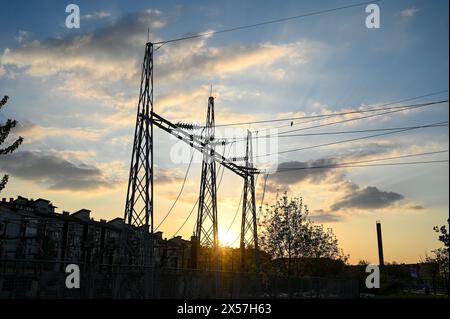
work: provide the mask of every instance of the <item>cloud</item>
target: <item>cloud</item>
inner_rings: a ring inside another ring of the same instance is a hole
[[[150,36],[153,41],[161,40],[154,33],[166,25],[166,17],[162,12],[150,9],[129,14],[117,19],[111,24],[95,30],[79,34],[41,40],[31,40],[29,34],[22,34],[21,47],[14,49],[7,48],[0,56],[0,76],[13,72],[22,72],[30,76],[54,80],[55,85],[51,91],[68,94],[73,97],[97,102],[114,109],[94,116],[105,123],[125,126],[133,124],[137,97],[137,87],[140,81],[144,45],[147,39],[147,28],[150,27]],[[188,79],[192,84],[194,80],[208,81],[214,77],[222,78],[246,71],[245,76],[252,74],[259,76],[273,74],[274,80],[282,79],[290,66],[300,65],[324,52],[324,44],[309,40],[283,44],[266,43],[240,45],[222,48],[210,45],[208,36],[163,47],[155,56],[155,80],[160,87],[155,93],[156,105],[168,108],[178,116],[188,114],[187,107],[181,104],[186,102],[186,97],[179,93],[173,93],[173,82]],[[201,85],[194,89],[194,98],[204,93]],[[100,11],[87,17],[105,17],[107,13]],[[192,111],[194,99],[187,97]]]
[[[407,209],[414,210],[423,210],[426,208],[420,205],[411,205],[407,207],[409,208]]]
[[[135,86],[139,81],[143,47],[147,38],[147,30],[148,26],[151,32],[165,25],[165,21],[161,16],[161,12],[154,10],[146,10],[136,13],[128,14],[113,24],[103,28],[77,35],[71,35],[61,38],[51,38],[41,41],[25,41],[20,48],[12,49],[7,48],[0,56],[1,65],[5,68],[11,66],[17,67],[28,75],[35,77],[57,77],[61,85],[56,89],[65,90],[85,98],[96,98],[111,106],[122,107],[127,104],[130,98],[136,98],[127,92],[135,92]]]
[[[331,210],[335,211],[343,209],[365,209],[365,210],[386,208],[394,204],[405,197],[399,193],[383,191],[374,186],[369,186],[362,189],[359,187],[336,202],[331,206]]]
[[[292,184],[299,183],[305,181],[309,181],[318,183],[322,182],[326,180],[330,177],[335,175],[333,168],[329,168],[325,167],[335,164],[335,159],[318,159],[313,161],[303,162],[297,161],[283,162],[278,165],[277,170],[271,177],[271,180],[277,183],[282,184]],[[326,168],[308,169],[308,167],[324,167]]]
[[[350,145],[346,144],[344,149],[340,150],[339,157],[344,161],[352,160],[357,159],[372,159],[374,154],[380,156],[380,155],[390,153],[398,149],[402,146],[400,144],[392,141],[383,141],[381,140],[376,142],[371,142],[353,143]]]
[[[404,17],[411,17],[415,15],[415,14],[420,10],[414,7],[410,7],[410,8],[405,9],[401,11],[401,16]]]
[[[329,167],[336,164],[360,160],[369,160],[380,157],[379,154],[388,154],[393,156],[398,155],[398,147],[396,143],[381,141],[369,144],[365,147],[356,146],[327,158],[323,158],[304,162],[294,161],[280,163],[275,173],[271,174],[266,185],[266,192],[273,194],[280,190],[288,192],[302,190],[302,195],[317,201],[322,209],[317,210],[315,214],[312,214],[317,221],[328,222],[341,220],[343,216],[337,216],[336,211],[344,211],[348,213],[353,213],[359,210],[369,210],[390,208],[395,206],[410,211],[416,211],[424,209],[422,206],[409,203],[399,205],[398,201],[405,199],[403,195],[396,192],[382,190],[373,185],[363,187],[354,182],[347,180],[346,177],[348,170]],[[322,167],[315,169],[310,167]],[[411,150],[417,152],[420,150]]]
[[[188,91],[184,90],[179,91],[161,95],[155,100],[155,106],[160,112],[169,111],[172,109],[176,108],[177,111],[184,110],[189,110],[194,102],[197,106],[200,106],[199,102],[207,103],[208,90],[205,86],[197,88]]]
[[[155,172],[154,179],[156,184],[166,185],[180,182],[184,179],[181,176],[181,172],[178,171],[173,169],[158,168]]]
[[[16,38],[17,41],[21,44],[25,43],[27,41],[30,36],[30,32],[24,31],[23,30],[19,30],[19,34]]]
[[[206,85],[201,85],[187,90],[178,90],[164,94],[158,95],[155,99],[155,106],[156,112],[169,119],[178,119],[185,122],[193,122],[197,124],[204,125],[204,120],[206,117],[208,99],[210,92],[210,86]],[[228,105],[235,105],[240,103],[244,100],[254,99],[259,97],[259,92],[254,92],[242,90],[238,90],[221,85],[217,85],[213,87],[213,94],[216,102],[219,106],[216,110],[216,115],[221,121],[217,124],[242,121],[242,110],[233,111]],[[246,130],[238,129],[227,130],[222,127],[217,127],[216,132],[217,136],[224,132],[224,136],[243,136],[240,134],[246,133]],[[265,116],[270,116],[270,114],[258,113],[244,115],[246,121],[261,119]],[[135,119],[135,111],[133,111],[133,119]]]
[[[96,152],[92,150],[78,150],[80,151],[72,150],[61,150],[63,151],[52,149],[48,151],[50,152],[59,155],[62,159],[71,160],[83,160],[95,157],[96,156]]]
[[[159,57],[157,61],[159,70],[157,77],[160,81],[180,80],[199,76],[206,77],[212,77],[217,76],[222,77],[245,70],[252,69],[256,72],[266,69],[266,76],[272,74],[275,80],[282,79],[285,75],[285,70],[276,65],[282,62],[288,63],[288,65],[297,65],[306,63],[308,59],[313,57],[315,53],[319,53],[324,45],[320,43],[311,41],[301,41],[285,44],[274,44],[269,42],[256,44],[250,44],[220,48],[214,47],[207,44],[208,39],[203,38],[197,40],[186,42],[165,51],[163,56]],[[265,68],[269,66],[272,67],[269,71]]]
[[[371,158],[372,154],[390,152],[391,144],[386,147],[375,144],[366,151],[361,152],[357,150],[349,152],[340,159],[336,158],[321,159],[305,162],[287,162],[281,163],[275,173],[271,175],[266,185],[266,193],[273,194],[280,191],[285,192],[298,191],[298,189],[303,189],[303,196],[307,198],[319,200],[319,206],[324,208],[313,211],[310,216],[312,219],[319,222],[337,222],[343,220],[344,215],[335,213],[340,212],[347,214],[362,211],[368,211],[378,209],[385,209],[395,207],[402,207],[403,210],[413,211],[417,211],[425,209],[423,206],[407,203],[399,205],[399,201],[403,200],[404,196],[396,192],[382,190],[375,186],[369,186],[363,187],[346,179],[346,172],[332,168],[307,169],[308,167],[321,166],[329,166],[339,162],[360,157],[365,158]],[[305,169],[291,170],[294,168],[303,168]]]
[[[323,210],[324,209],[318,209],[320,210],[316,210],[312,213],[310,213],[308,217],[312,220],[321,223],[340,222],[343,220],[343,217],[334,213],[328,213]]]
[[[44,127],[28,121],[25,121],[15,128],[14,132],[16,135],[20,135],[24,137],[24,143],[31,143],[39,140],[43,140],[50,137],[59,137],[57,138],[68,137],[74,139],[93,141],[99,140],[103,134],[103,131],[98,129],[93,129],[81,127],[71,128],[66,127],[62,129],[57,127]]]
[[[102,19],[108,17],[112,16],[111,15],[109,12],[102,10],[100,11],[98,11],[86,14],[82,16],[81,15],[81,19],[92,20],[97,20]]]
[[[82,116],[81,121],[101,123],[109,133],[134,125],[144,48],[147,37],[147,28],[150,27],[150,38],[154,41],[161,40],[154,33],[166,25],[166,17],[161,11],[149,9],[125,15],[115,20],[111,20],[111,24],[88,32],[41,40],[33,40],[28,33],[19,34],[25,39],[19,48],[7,48],[0,56],[0,76],[22,73],[29,76],[38,78],[52,85],[48,93],[98,104],[89,116]],[[267,80],[267,76],[273,73],[274,81],[283,78],[290,66],[301,65],[325,51],[324,44],[309,40],[283,44],[275,44],[270,42],[223,47],[211,46],[208,36],[162,47],[155,55],[155,72],[154,77],[159,89],[155,90],[155,110],[169,119],[189,121],[204,120],[204,115],[198,117],[199,111],[204,114],[209,90],[203,83],[212,83],[212,78],[223,78],[234,75],[255,76]],[[214,89],[214,96],[218,97],[221,104],[219,116],[222,122],[242,120],[242,110],[233,111],[233,106],[242,101],[237,99],[244,94],[248,95],[243,99],[248,103],[250,98],[256,104],[264,98],[259,92],[243,92],[241,87],[235,89],[216,85]],[[35,126],[28,129],[27,142],[58,135],[58,128]],[[75,128],[70,132],[66,129],[64,134],[91,140],[98,139],[102,132],[96,130]],[[184,90],[174,90],[174,81],[181,81],[189,79],[190,87]],[[250,116],[246,115],[246,120],[255,120],[268,114],[256,113]],[[107,15],[100,11],[89,15],[101,17]]]
[[[97,167],[80,162],[76,163],[60,157],[55,154],[51,154],[31,151],[18,151],[0,158],[0,168],[4,171],[13,176],[22,179],[35,182],[43,185],[52,190],[60,190],[83,191],[95,190],[101,188],[113,188],[117,186],[117,181],[109,179],[103,171]]]

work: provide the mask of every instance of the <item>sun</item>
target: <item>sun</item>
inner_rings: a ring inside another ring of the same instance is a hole
[[[227,230],[219,229],[218,238],[219,236],[219,241],[220,245],[225,246],[232,246],[234,243],[236,239],[236,238],[235,234],[231,231],[226,232],[228,231]]]

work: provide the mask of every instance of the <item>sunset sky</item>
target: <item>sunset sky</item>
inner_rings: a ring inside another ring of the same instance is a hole
[[[218,30],[353,4],[360,1],[202,1],[72,1],[80,6],[81,26],[78,30],[65,27],[65,1],[0,1],[0,98],[7,94],[11,99],[0,112],[0,122],[13,117],[20,122],[9,141],[21,134],[25,142],[14,154],[0,157],[0,174],[7,173],[12,177],[1,197],[47,198],[62,211],[75,211],[81,208],[91,209],[94,219],[123,217],[143,54],[147,36],[154,42],[196,33]],[[364,6],[243,30],[163,45],[154,55],[155,111],[173,122],[204,123],[211,85],[215,103],[216,124],[286,118],[340,112],[404,100],[437,92],[441,93],[400,103],[394,106],[448,99],[449,52],[448,47],[448,1],[385,0],[380,3],[381,25],[379,29],[366,29]],[[445,224],[449,211],[449,163],[292,171],[272,174],[268,178],[264,203],[273,204],[278,189],[294,197],[302,196],[313,219],[333,229],[351,264],[363,259],[377,263],[375,221],[382,221],[385,261],[416,262],[440,245],[432,226]],[[265,167],[300,167],[366,160],[449,149],[448,126],[427,128],[373,138],[286,153],[259,164]],[[177,197],[189,163],[174,163],[173,154],[177,141],[155,128],[154,164],[155,168],[155,225],[159,223]],[[448,121],[449,103],[442,104],[297,132],[312,133],[417,126]],[[239,235],[240,211],[228,234],[242,191],[242,179],[225,170],[218,194],[219,227],[222,241],[230,243]],[[200,176],[199,156],[192,164],[184,190],[173,211],[160,228],[169,239],[182,224],[198,197]],[[376,133],[284,137],[273,141],[278,152],[374,134]],[[217,136],[243,135],[247,129],[255,131],[282,126],[279,132],[303,127],[298,122],[282,121],[241,126],[239,130],[217,128]],[[391,160],[385,163],[448,159],[448,152],[426,156]],[[191,236],[196,215],[196,209],[179,235]],[[257,180],[256,201],[260,204],[264,179],[261,175]],[[243,142],[230,150],[230,156],[243,156]],[[343,120],[340,116],[327,121]]]

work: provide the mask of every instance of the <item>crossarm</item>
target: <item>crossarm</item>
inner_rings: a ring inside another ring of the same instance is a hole
[[[217,152],[207,143],[191,134],[190,134],[156,113],[151,111],[151,117],[140,115],[145,119],[151,122],[155,125],[165,131],[188,144],[193,148],[203,153],[209,154],[210,157],[218,163],[240,176],[244,178],[249,174],[256,174],[258,173],[257,169],[253,168],[248,168],[244,166],[240,166],[231,161],[224,156]]]

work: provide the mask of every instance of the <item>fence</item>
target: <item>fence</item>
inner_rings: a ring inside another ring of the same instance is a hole
[[[68,275],[64,271],[64,265],[53,262],[15,261],[0,261],[0,298],[56,298],[60,299],[77,298],[153,298],[157,299],[172,298],[180,299],[219,298],[235,299],[240,298],[359,298],[358,282],[351,278],[286,277],[276,276],[268,276],[263,274],[251,273],[205,271],[186,269],[149,269],[145,270],[115,265],[90,266],[80,265],[80,289],[68,289],[64,283]]]

